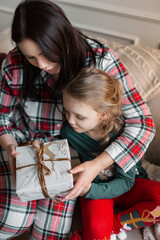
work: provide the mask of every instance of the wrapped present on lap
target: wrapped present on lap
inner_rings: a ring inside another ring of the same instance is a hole
[[[16,160],[16,190],[17,194],[22,201],[27,201],[46,198],[50,197],[54,200],[57,195],[60,196],[66,194],[73,186],[73,176],[68,171],[71,169],[70,154],[68,143],[66,139],[62,140],[59,140],[51,142],[43,143],[39,143],[32,145],[17,147],[18,156]]]

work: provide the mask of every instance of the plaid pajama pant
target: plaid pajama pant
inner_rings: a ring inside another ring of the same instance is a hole
[[[69,201],[59,203],[61,204],[56,204],[50,199],[45,199],[25,202],[21,202],[17,195],[15,191],[15,182],[12,177],[10,172],[9,165],[6,155],[4,151],[0,150],[0,240],[5,239],[13,239],[24,232],[30,227],[30,239],[33,240],[53,240],[68,239],[68,237],[72,221],[72,217],[74,209],[75,203],[75,199]],[[60,196],[57,200],[61,200]]]

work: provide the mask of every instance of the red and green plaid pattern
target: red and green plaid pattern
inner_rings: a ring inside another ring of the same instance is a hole
[[[36,240],[43,239],[45,240],[52,239],[58,240],[63,239],[68,239],[68,235],[70,231],[72,219],[73,212],[75,204],[75,199],[70,201],[60,202],[60,204],[55,204],[51,199],[45,199],[25,202],[21,202],[15,192],[15,181],[13,180],[9,171],[9,164],[7,161],[6,153],[0,152],[1,161],[0,164],[0,239],[10,239],[16,236],[20,235],[25,231],[31,226],[30,232],[32,240]],[[58,196],[57,200],[62,200]]]

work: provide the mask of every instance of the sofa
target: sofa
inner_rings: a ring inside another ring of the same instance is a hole
[[[109,41],[105,39],[99,38],[99,40],[107,45],[115,51],[127,69],[131,79],[134,85],[150,108],[152,114],[155,122],[157,132],[153,140],[150,144],[146,153],[143,159],[142,158],[143,165],[146,169],[148,173],[150,178],[152,179],[156,176],[158,176],[157,181],[160,181],[160,109],[157,104],[160,103],[160,50],[152,48],[146,45],[138,44],[125,45],[117,42]],[[10,37],[10,29],[7,29],[0,33],[0,65],[7,52],[14,47],[14,43],[11,42]],[[141,229],[139,230],[134,230],[127,233],[127,239],[132,240],[143,240],[143,230]],[[72,226],[72,231],[76,230],[81,224],[80,212],[78,207],[76,207]],[[29,240],[29,235],[28,231],[22,235],[14,239]]]

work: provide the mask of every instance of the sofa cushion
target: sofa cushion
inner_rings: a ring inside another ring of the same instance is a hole
[[[116,50],[116,52],[126,68],[128,72],[132,82],[146,102],[148,101],[160,92],[160,51],[159,49],[155,49],[144,45],[138,44],[127,45],[129,46],[120,47],[120,48]]]
[[[127,45],[125,45],[121,43],[109,40],[108,40],[104,38],[94,38],[104,44],[115,51],[116,52],[119,48],[123,48]]]

